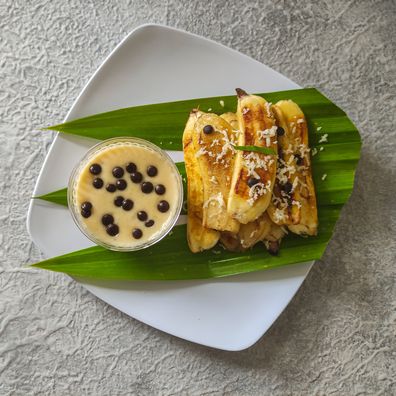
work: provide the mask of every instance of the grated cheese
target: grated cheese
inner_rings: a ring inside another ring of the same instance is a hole
[[[250,110],[250,109],[246,107],[242,109],[242,113],[243,115],[247,114]]]
[[[313,148],[312,151],[312,156],[315,156],[318,152],[319,151],[315,148]]]
[[[323,128],[320,126],[318,128],[317,126],[317,131],[319,131]]]
[[[319,141],[319,143],[329,142],[328,141],[328,134],[323,134],[325,135],[322,135]]]
[[[285,218],[285,214],[283,210],[276,208],[278,209],[275,209],[274,215],[275,221],[280,222],[284,220]]]
[[[208,108],[207,112],[208,110],[208,112],[212,111],[212,108]]]
[[[293,200],[292,201],[292,205],[295,205],[299,208],[303,207],[302,206],[300,202]]]
[[[219,101],[219,102],[222,107],[226,106],[225,105],[224,101],[222,100]]]
[[[322,179],[323,182],[327,177],[327,174],[323,174],[321,179]]]
[[[323,151],[324,149],[324,147],[322,145],[319,150],[319,151]]]
[[[266,183],[260,182],[250,187],[249,192],[249,198],[247,201],[250,206],[253,206],[254,202],[259,198],[265,194],[270,191],[271,186],[271,182],[267,181]]]
[[[216,204],[217,203],[218,203],[220,207],[224,207],[225,205],[223,196],[221,192],[219,192],[219,193],[210,197],[209,198],[208,200],[204,202],[203,208],[207,208],[212,202]]]
[[[209,179],[210,181],[210,182],[214,184],[218,184],[218,182],[215,176],[213,176]]]

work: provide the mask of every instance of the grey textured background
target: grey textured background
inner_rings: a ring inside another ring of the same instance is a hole
[[[179,0],[114,2],[108,1],[50,1],[0,0],[0,128],[1,136],[0,229],[0,395],[45,394],[68,395],[90,394],[99,395],[137,394],[141,395],[202,394],[275,395],[306,394],[325,395],[396,394],[395,369],[396,306],[395,302],[396,166],[395,106],[396,54],[396,1],[315,1],[303,3],[278,1],[184,2]],[[316,264],[295,298],[263,339],[246,351],[231,353],[213,350],[177,339],[131,319],[98,300],[65,276],[22,269],[23,265],[40,259],[40,254],[29,239],[25,226],[29,198],[52,138],[37,131],[38,127],[61,121],[83,85],[109,52],[132,29],[144,22],[156,22],[178,27],[208,37],[245,53],[280,71],[301,85],[317,87],[346,111],[360,130],[364,143],[353,196],[343,211],[334,236],[322,260]]]

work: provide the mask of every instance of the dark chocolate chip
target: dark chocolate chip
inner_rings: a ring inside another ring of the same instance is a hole
[[[142,192],[147,194],[152,192],[154,187],[153,188],[153,184],[150,182],[143,182],[141,185],[141,190]]]
[[[152,227],[154,224],[154,220],[147,220],[149,221],[145,222],[145,226],[148,227]]]
[[[277,129],[277,135],[279,136],[283,136],[285,133],[285,131],[282,127],[278,126]]]
[[[114,201],[115,206],[120,207],[122,206],[124,199],[122,196],[117,196]]]
[[[132,182],[136,183],[140,183],[143,179],[143,175],[139,172],[133,172],[130,177]]]
[[[120,167],[114,167],[112,171],[113,176],[117,178],[121,178],[124,174],[124,170]]]
[[[136,239],[140,239],[142,237],[143,233],[141,229],[138,228],[134,228],[132,232],[132,236]]]
[[[148,217],[147,213],[144,211],[139,211],[137,214],[138,219],[141,221],[146,221]]]
[[[127,164],[126,169],[128,173],[132,173],[136,172],[137,168],[136,164],[131,162]]]
[[[206,125],[205,127],[204,125],[203,132],[206,134],[210,134],[214,132],[214,129],[212,125]]]
[[[127,211],[131,210],[132,209],[134,205],[133,201],[129,199],[125,199],[122,204],[122,208]]]
[[[170,206],[169,207],[169,203],[165,200],[161,200],[157,206],[158,210],[163,213],[167,212],[168,211]]]
[[[82,217],[87,218],[89,218],[91,215],[91,211],[89,210],[81,210],[81,213]]]
[[[100,178],[95,178],[93,181],[93,186],[97,189],[99,189],[103,187],[103,183],[104,184],[102,179]]]
[[[166,189],[164,185],[160,184],[157,184],[155,188],[155,192],[159,195],[163,195],[166,191]]]
[[[90,202],[86,201],[81,204],[81,209],[87,211],[91,211],[92,208],[92,204]]]
[[[127,186],[127,184],[125,180],[124,179],[120,179],[115,182],[117,183],[115,183],[118,190],[125,190]]]
[[[254,178],[255,177],[250,177],[247,182],[248,186],[251,187],[252,187],[258,183],[259,183],[260,179]]]
[[[112,192],[111,193],[116,191],[116,187],[115,184],[109,183],[110,184],[107,184],[106,189],[108,192]]]
[[[292,185],[288,180],[282,187],[282,188],[286,194],[289,194],[292,190],[293,186]]]
[[[304,159],[300,156],[302,155],[296,154],[295,153],[295,157],[296,163],[299,167],[300,166],[304,164]]]
[[[152,165],[151,165],[147,167],[147,174],[151,177],[153,177],[157,175],[158,173],[158,171],[157,167],[156,167]]]
[[[89,169],[90,173],[94,175],[97,175],[101,173],[102,169],[100,165],[98,164],[92,164]]]
[[[114,222],[114,217],[110,214],[104,214],[102,217],[101,221],[104,226],[108,226],[109,224],[113,224]]]
[[[110,236],[114,236],[118,234],[119,233],[119,229],[118,225],[112,223],[106,226],[106,231]]]

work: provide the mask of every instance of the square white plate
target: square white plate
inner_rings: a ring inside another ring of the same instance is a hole
[[[235,87],[241,87],[250,92],[265,92],[299,88],[295,83],[268,67],[240,53],[201,37],[168,27],[156,25],[143,25],[130,33],[115,49],[94,74],[75,102],[66,118],[68,120],[124,107],[202,97],[234,94]],[[250,346],[260,338],[284,309],[298,289],[308,272],[312,263],[302,263],[281,268],[215,280],[204,281],[140,282],[97,282],[83,283],[88,290],[101,299],[125,313],[160,330],[197,343],[225,350],[241,350]],[[31,200],[28,216],[28,229],[33,240],[46,256],[50,257],[91,246],[91,242],[82,235],[75,225],[67,209],[37,200]],[[59,134],[55,139],[48,154],[36,184],[34,195],[40,195],[66,186],[71,171],[75,164],[96,141]],[[173,160],[182,161],[182,152],[171,152]]]

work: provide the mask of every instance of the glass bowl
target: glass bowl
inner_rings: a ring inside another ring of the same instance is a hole
[[[121,137],[117,138],[112,138],[101,142],[92,147],[77,164],[71,174],[68,185],[68,206],[75,223],[83,234],[93,242],[110,250],[127,252],[128,251],[134,251],[146,248],[158,242],[162,239],[171,231],[179,216],[183,203],[183,186],[181,176],[174,162],[166,152],[150,142],[143,139],[130,137]],[[162,225],[160,229],[146,240],[139,241],[131,240],[131,246],[118,246],[117,243],[110,243],[102,240],[84,223],[83,218],[80,212],[80,207],[77,201],[77,187],[79,179],[82,173],[87,167],[101,152],[111,149],[112,146],[126,146],[124,145],[142,148],[158,154],[165,165],[164,170],[168,166],[171,170],[175,178],[177,188],[176,197],[176,202],[172,202],[173,212]]]

